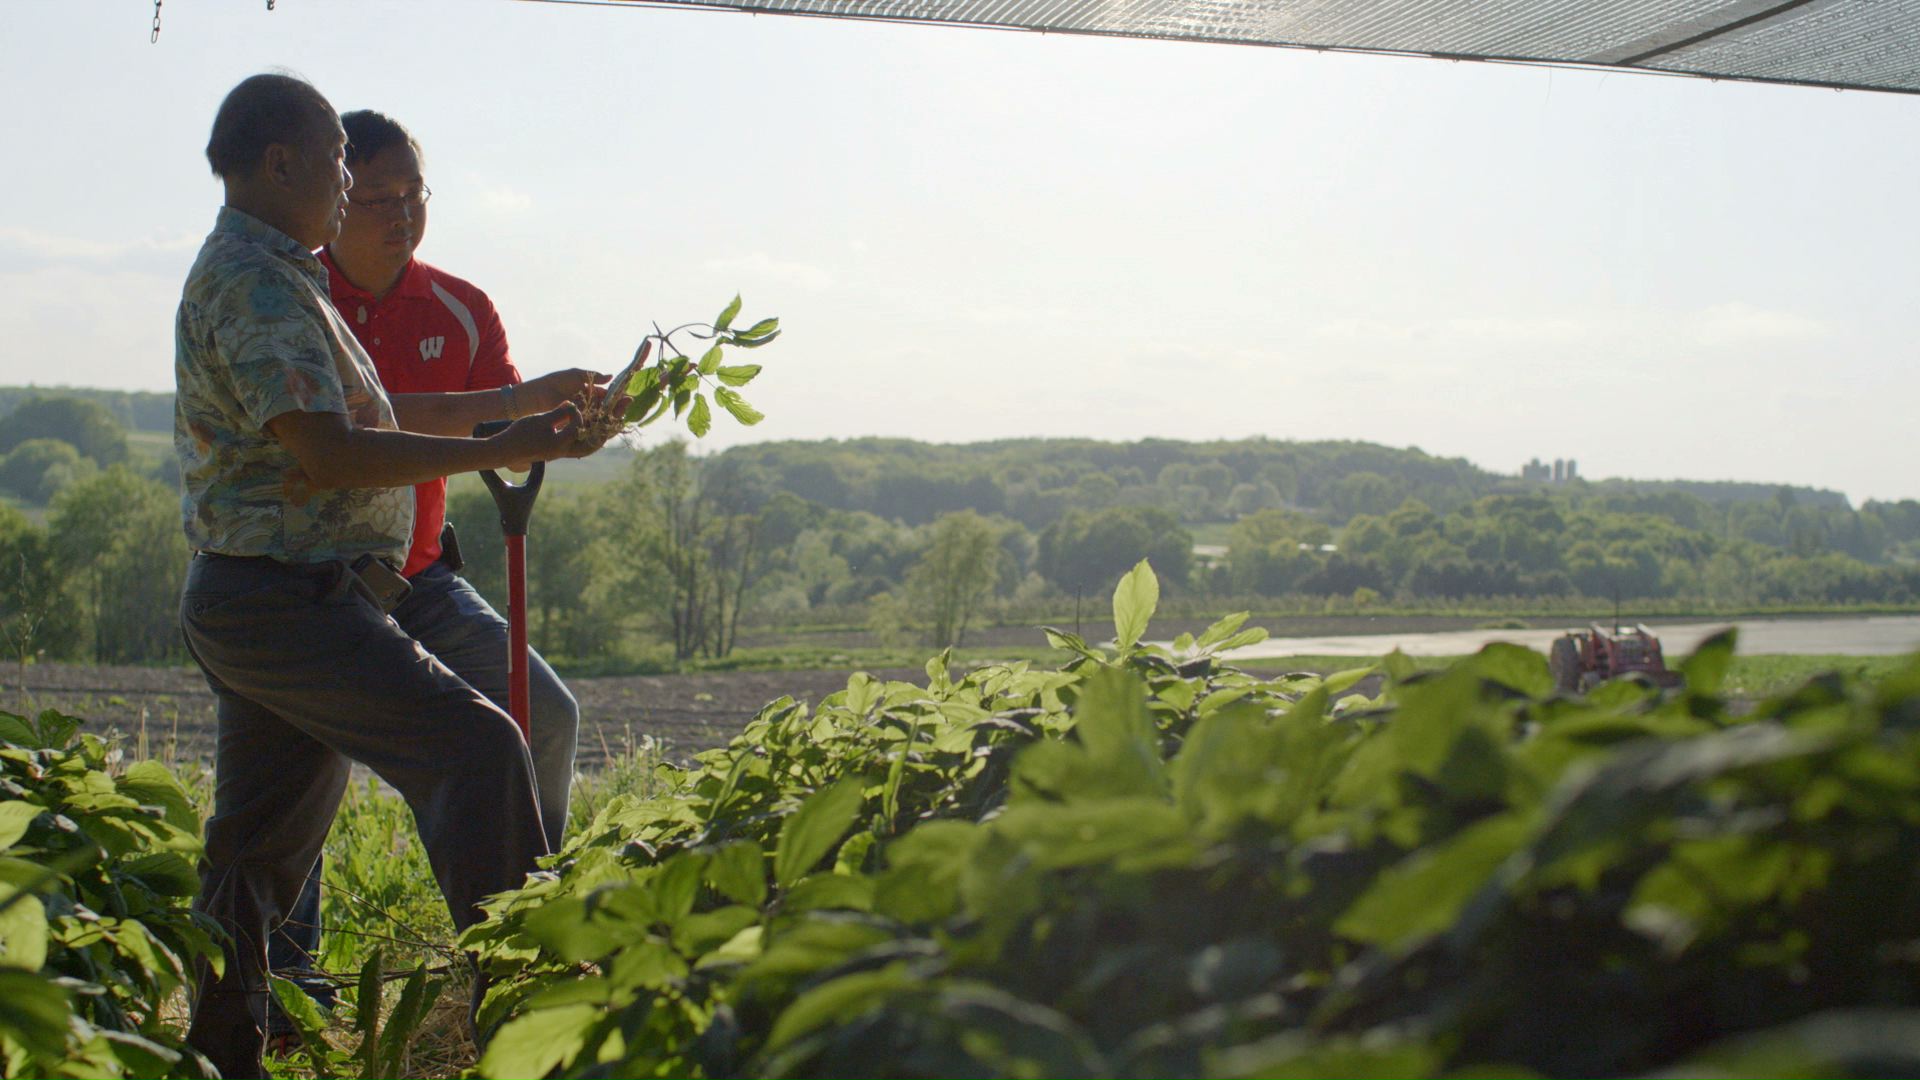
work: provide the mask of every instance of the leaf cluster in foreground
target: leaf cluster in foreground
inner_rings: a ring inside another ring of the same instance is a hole
[[[7,1076],[210,1076],[211,1064],[186,1047],[174,1019],[163,1011],[171,996],[188,985],[197,960],[222,963],[216,924],[188,908],[198,890],[199,818],[185,789],[161,764],[147,760],[117,772],[110,769],[109,746],[96,736],[79,734],[80,720],[49,710],[32,719],[0,711],[0,1072]]]
[[[1414,1075],[1480,1069],[1567,1076],[1676,1069],[1763,1072],[1920,1069],[1920,771],[1920,661],[1876,682],[1822,676],[1737,717],[1719,695],[1734,640],[1716,638],[1685,663],[1688,687],[1674,693],[1617,681],[1582,699],[1556,695],[1540,655],[1498,644],[1441,672],[1419,673],[1397,655],[1371,670],[1258,678],[1219,663],[1217,652],[1260,635],[1233,619],[1165,648],[1141,644],[1158,592],[1144,563],[1116,591],[1116,648],[1049,631],[1072,658],[1056,671],[1019,663],[952,676],[938,657],[921,685],[856,676],[813,708],[785,698],[769,705],[733,743],[684,770],[663,768],[665,795],[614,800],[556,860],[558,875],[506,896],[466,938],[496,975],[481,1023],[502,1023],[479,1067],[485,1075]]]

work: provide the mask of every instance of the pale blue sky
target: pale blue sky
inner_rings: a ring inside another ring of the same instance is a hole
[[[166,4],[160,44],[146,41],[151,4],[14,0],[0,23],[6,166],[0,215],[0,382],[169,389],[177,286],[220,198],[200,153],[218,100],[240,77],[275,66],[306,74],[342,109],[376,107],[403,119],[424,142],[435,202],[423,257],[482,285],[497,300],[523,370],[621,365],[649,323],[708,318],[737,290],[750,317],[779,314],[787,330],[749,396],[769,417],[749,433],[722,417],[710,442],[883,434],[952,441],[1023,436],[1353,438],[1421,448],[1510,472],[1531,456],[1578,458],[1584,475],[1783,481],[1837,488],[1858,499],[1920,497],[1915,322],[1919,97],[1431,61],[700,12],[566,7],[495,0],[296,0]]]

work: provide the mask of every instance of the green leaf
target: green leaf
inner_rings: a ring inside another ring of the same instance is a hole
[[[738,347],[751,349],[757,348],[773,341],[781,334],[778,330],[763,337],[748,339],[736,337],[732,343]]]
[[[1321,1077],[1410,1077],[1442,1074],[1444,1058],[1432,1039],[1410,1038],[1404,1031],[1387,1028],[1355,1035],[1341,1034],[1323,1036],[1298,1028],[1208,1055],[1207,1075],[1233,1078],[1257,1077],[1283,1079]],[[1503,1068],[1483,1075],[1529,1075],[1525,1069]],[[1473,1070],[1448,1072],[1454,1076],[1471,1076]]]
[[[761,955],[764,927],[756,924],[745,927],[725,942],[710,950],[698,961],[698,966],[703,968],[718,965],[749,964]]]
[[[1049,627],[1042,627],[1042,631],[1051,647],[1073,652],[1085,657],[1100,659],[1100,654],[1091,649],[1079,635]]]
[[[74,1019],[69,992],[38,972],[0,970],[0,1019],[6,1035],[50,1062],[57,1062],[67,1058],[67,1037]]]
[[[736,339],[770,339],[778,330],[779,322],[777,318],[767,318],[756,323],[745,331],[736,332]]]
[[[869,853],[877,841],[877,837],[870,832],[863,832],[850,837],[846,843],[842,845],[835,859],[834,873],[840,875],[860,875]]]
[[[685,917],[694,907],[709,856],[705,852],[693,850],[676,853],[658,866],[653,874],[635,894],[651,902],[654,918],[670,925]]]
[[[81,719],[65,714],[56,709],[43,709],[36,718],[35,725],[38,732],[38,745],[45,748],[66,749],[85,722]]]
[[[634,942],[613,956],[607,969],[609,981],[618,986],[629,987],[668,987],[688,973],[687,963],[665,942],[653,938]]]
[[[714,399],[734,417],[737,421],[746,426],[756,425],[764,418],[763,414],[754,408],[734,391],[724,386],[714,388]]]
[[[1326,676],[1323,683],[1329,694],[1337,694],[1349,689],[1377,671],[1376,665],[1340,671]]]
[[[168,769],[158,761],[148,760],[131,765],[115,783],[119,791],[136,799],[144,805],[156,805],[163,808],[166,821],[176,827],[197,833],[200,825],[199,816],[186,792]]]
[[[922,980],[899,963],[880,970],[847,975],[818,986],[802,995],[780,1013],[768,1038],[766,1051],[776,1050],[797,1038],[829,1025],[843,1025],[864,1013],[885,1004],[888,999],[917,987]]]
[[[783,898],[780,910],[784,914],[815,910],[841,910],[868,911],[873,908],[876,891],[876,879],[839,873],[824,873],[810,876],[797,883]]]
[[[1160,791],[1163,787],[1164,764],[1158,749],[1158,734],[1147,708],[1145,685],[1134,674],[1121,668],[1102,668],[1086,682],[1073,710],[1075,718],[1074,730],[1089,759],[1109,779],[1108,791]]]
[[[1824,1077],[1913,1074],[1920,1059],[1920,1016],[1912,1009],[1871,1006],[1854,1008],[1834,1007],[1762,1030],[1728,1036],[1690,1052],[1687,1057],[1659,1071],[1666,1076],[1723,1076]]]
[[[762,371],[762,364],[746,364],[744,365],[725,365],[718,368],[714,373],[721,382],[731,386],[745,386]]]
[[[992,821],[995,834],[1019,843],[1023,856],[1041,869],[1106,866],[1122,874],[1188,866],[1198,855],[1186,822],[1179,810],[1154,794],[1147,797],[1128,797],[1058,803],[1036,802],[1010,807]]]
[[[9,848],[23,836],[35,818],[44,812],[44,808],[36,804],[20,800],[12,800],[0,804],[0,852]]]
[[[854,822],[863,802],[864,779],[850,776],[813,794],[784,822],[777,842],[774,871],[776,883],[784,890],[812,870],[834,847]]]
[[[377,1037],[384,981],[384,957],[382,949],[376,946],[360,973],[356,1005],[355,1028],[363,1035],[359,1053],[362,1064],[362,1077],[380,1076],[379,1047]]]
[[[693,406],[687,417],[687,428],[696,437],[703,437],[711,428],[711,413],[705,394],[695,394],[693,401]]]
[[[636,397],[646,391],[660,386],[660,374],[657,368],[643,368],[635,371],[629,380],[625,392]],[[618,393],[618,388],[611,388],[613,392]]]
[[[38,897],[29,895],[18,897],[0,913],[0,967],[37,971],[46,964],[49,939],[46,911]]]
[[[717,343],[708,349],[699,362],[698,369],[701,375],[713,375],[718,369],[722,358],[723,346]]]
[[[1068,1017],[1036,1001],[1022,999],[994,985],[970,980],[948,979],[933,985],[926,1011],[951,1019],[962,1034],[958,1040],[968,1062],[952,1075],[978,1076],[1096,1077],[1121,1075],[1103,1060],[1090,1039]]]
[[[38,740],[37,731],[22,717],[13,713],[0,712],[0,741],[22,747],[36,747]]]
[[[585,901],[575,897],[562,897],[548,901],[526,915],[521,925],[528,936],[566,962],[579,962],[598,959],[612,952],[632,935],[604,919],[590,918]]]
[[[173,1076],[181,1074],[174,1067],[182,1060],[183,1054],[149,1038],[130,1032],[100,1029],[98,1035],[111,1046],[113,1055],[119,1060],[125,1070],[124,1075],[137,1077],[152,1076]]]
[[[741,298],[737,293],[732,301],[726,306],[713,325],[716,332],[725,332],[730,326],[732,321],[740,311],[742,304]]]
[[[797,919],[786,922],[777,937],[763,938],[765,949],[744,974],[748,983],[761,979],[806,975],[838,966],[855,954],[893,939],[893,934],[883,926],[867,920],[851,921],[840,915],[821,916],[803,915]]]
[[[482,1074],[494,1077],[543,1077],[583,1048],[587,1034],[606,1013],[605,1005],[574,1004],[531,1011],[504,1024],[490,1041],[479,1066]]]
[[[698,956],[730,940],[743,929],[759,922],[760,914],[756,909],[741,905],[730,905],[713,911],[689,915],[674,928],[672,937],[675,944],[687,956]]]
[[[975,846],[985,838],[986,831],[969,823],[937,820],[920,825],[886,846],[884,862],[889,868],[881,874],[875,891],[874,908],[880,913],[905,922],[937,922],[952,915],[960,903],[959,884]]]
[[[1120,648],[1130,648],[1140,640],[1157,606],[1159,595],[1158,581],[1147,560],[1142,559],[1119,583],[1113,596],[1113,611],[1116,630],[1116,641]]]
[[[651,418],[647,414],[662,402],[662,391],[657,386],[648,388],[635,395],[626,412],[625,419],[627,423],[643,423]]]
[[[1707,638],[1680,666],[1687,688],[1701,694],[1716,694],[1722,689],[1737,646],[1737,629],[1730,627]]]
[[[1412,676],[1417,670],[1414,662],[1397,648],[1382,659],[1380,666],[1390,682],[1396,684],[1403,682]]]
[[[128,860],[122,865],[121,872],[140,881],[155,892],[164,895],[186,898],[195,895],[200,888],[199,875],[193,863],[187,856],[171,851],[157,851]]]
[[[1229,653],[1237,649],[1267,641],[1270,632],[1262,627],[1254,627],[1240,631],[1218,644],[1214,650],[1220,653]]]
[[[1249,612],[1243,611],[1227,615],[1207,628],[1193,644],[1195,648],[1206,650],[1232,637],[1247,620],[1250,616]]]
[[[1531,823],[1527,817],[1509,812],[1474,824],[1441,845],[1418,851],[1385,870],[1335,924],[1335,931],[1362,943],[1401,946],[1449,927],[1466,902],[1487,883],[1495,870],[1530,836]]]
[[[705,870],[707,881],[722,894],[741,903],[758,906],[766,897],[766,878],[765,855],[759,843],[743,840],[724,845],[715,852]]]
[[[270,988],[276,1003],[297,1029],[309,1051],[316,1058],[332,1052],[333,1048],[326,1035],[328,1024],[328,1016],[313,999],[295,983],[276,975],[270,975]]]
[[[430,979],[426,965],[423,961],[409,975],[402,989],[398,1002],[390,1013],[380,1039],[378,1076],[400,1076],[400,1063],[423,1019],[437,1001],[444,984],[444,980]]]
[[[1492,642],[1460,665],[1485,678],[1536,698],[1542,698],[1553,694],[1554,682],[1544,655],[1531,649],[1505,642]]]

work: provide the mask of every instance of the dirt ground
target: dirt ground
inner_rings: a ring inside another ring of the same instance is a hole
[[[785,694],[811,701],[845,687],[848,670],[751,672],[571,679],[567,682],[581,704],[580,767],[591,770],[606,756],[651,736],[670,758],[683,759],[702,750],[726,744],[763,705]],[[197,669],[46,664],[0,667],[0,709],[28,713],[51,707],[88,720],[87,730],[97,734],[118,733],[126,737],[128,754],[149,756],[170,764],[196,761],[212,765],[214,744],[214,700]],[[888,679],[924,679],[924,671],[901,669],[871,672]]]

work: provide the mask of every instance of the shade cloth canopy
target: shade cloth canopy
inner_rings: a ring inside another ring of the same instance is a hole
[[[1841,88],[1920,93],[1920,0],[1407,0],[585,0],[622,6],[689,7],[1149,38],[1429,56],[1442,58],[1582,66]]]

